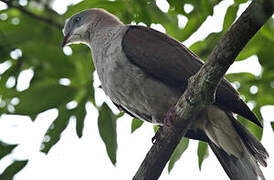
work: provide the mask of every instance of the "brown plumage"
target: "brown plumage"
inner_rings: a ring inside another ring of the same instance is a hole
[[[179,88],[183,92],[187,87],[187,80],[193,75],[202,67],[203,63],[198,56],[197,56],[179,42],[167,35],[146,27],[140,26],[129,26],[129,27],[123,39],[122,44],[123,49],[126,55],[131,62],[140,67],[147,73],[159,80],[163,81],[166,84],[175,88]],[[233,112],[246,118],[261,127],[263,126],[254,114],[242,100],[239,96],[239,94],[231,85],[227,80],[223,79],[218,86],[216,93],[216,100],[215,104],[224,110]]]
[[[115,16],[101,9],[90,9],[76,14],[69,18],[65,25],[64,32],[65,37],[62,46],[69,44],[81,42],[87,45],[91,48],[94,64],[96,69],[104,91],[110,98],[118,108],[131,115],[146,121],[163,125],[163,120],[170,107],[175,104],[187,87],[187,82],[190,76],[194,75],[202,66],[203,62],[194,54],[179,42],[167,35],[152,29],[146,27],[138,26],[125,25]],[[186,134],[186,137],[201,140],[208,143],[222,165],[225,171],[232,180],[255,180],[259,177],[265,179],[259,167],[258,162],[265,167],[268,153],[259,141],[244,127],[234,118],[232,113],[238,114],[246,118],[261,127],[261,125],[256,116],[240,98],[238,92],[231,86],[227,80],[223,79],[218,86],[216,94],[216,102],[212,105],[208,105],[203,111],[196,114],[193,124]]]

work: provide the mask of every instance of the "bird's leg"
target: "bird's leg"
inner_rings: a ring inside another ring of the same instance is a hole
[[[173,105],[168,111],[166,114],[166,115],[163,121],[163,125],[166,126],[170,127],[171,126],[173,125],[173,122],[172,122],[174,114],[175,114],[175,110]],[[158,140],[159,142],[160,136],[161,138],[161,134],[163,127],[163,126],[160,126],[155,135],[152,139],[152,143],[155,144]]]
[[[175,115],[175,110],[174,105],[173,107],[172,105],[168,111],[165,116],[164,121],[163,121],[165,126],[173,126],[173,118],[174,120],[173,116]]]
[[[153,138],[152,136],[152,143],[154,144],[159,141],[160,137],[161,137],[161,133],[163,128],[163,125],[162,127],[161,125],[155,134]]]

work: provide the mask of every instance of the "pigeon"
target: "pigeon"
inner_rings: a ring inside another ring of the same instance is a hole
[[[91,50],[92,58],[104,92],[118,108],[132,116],[148,122],[162,126],[165,125],[164,119],[170,108],[174,106],[187,87],[189,78],[200,70],[203,64],[199,57],[189,50],[181,43],[168,35],[148,27],[123,24],[117,17],[103,9],[94,8],[79,12],[67,19],[63,30],[64,38],[62,43],[62,47],[72,44],[82,43],[88,46]],[[266,150],[260,142],[242,125],[235,119],[235,113],[251,121],[260,127],[263,127],[255,115],[241,98],[239,94],[224,77],[218,85],[216,92],[216,98],[214,103],[205,107],[203,111],[196,114],[192,124],[184,137],[207,142],[215,154],[230,179],[235,180],[255,180],[259,178],[265,179],[259,165],[267,166],[266,160],[269,156]]]

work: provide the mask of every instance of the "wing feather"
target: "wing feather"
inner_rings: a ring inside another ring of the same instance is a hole
[[[182,93],[187,87],[188,78],[195,74],[202,67],[203,63],[198,56],[193,53],[178,41],[167,35],[147,27],[139,26],[128,26],[128,29],[124,36],[122,43],[123,51],[131,62],[155,78],[175,88],[181,89]],[[239,94],[226,79],[222,79],[218,87],[216,93],[216,99],[215,104],[224,110],[236,113],[248,119],[261,127],[263,127],[255,115],[248,107],[245,102],[240,99]]]

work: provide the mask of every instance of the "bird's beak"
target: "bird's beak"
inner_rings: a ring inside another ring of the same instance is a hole
[[[66,35],[65,36],[61,45],[62,48],[66,45],[70,36],[70,33],[69,33]]]

